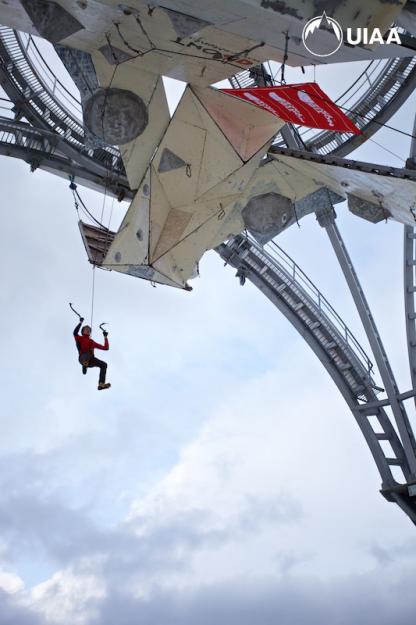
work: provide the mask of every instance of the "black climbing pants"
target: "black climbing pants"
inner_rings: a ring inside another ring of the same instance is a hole
[[[93,356],[89,361],[88,368],[98,367],[100,368],[99,381],[100,384],[104,384],[105,382],[106,377],[107,363]]]

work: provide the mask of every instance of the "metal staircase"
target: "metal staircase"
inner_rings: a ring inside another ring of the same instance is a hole
[[[405,305],[406,326],[408,349],[409,362],[411,379],[413,388],[416,388],[416,300],[415,302],[416,293],[416,228],[409,226],[404,226],[404,283]]]
[[[382,493],[388,500],[397,502],[416,524],[416,504],[409,494],[408,486],[414,479],[405,455],[402,444],[385,409],[389,404],[389,400],[377,397],[383,390],[376,386],[373,375],[373,364],[357,340],[323,295],[298,266],[280,247],[273,243],[263,248],[251,237],[240,235],[217,247],[217,251],[226,263],[237,269],[237,275],[242,283],[248,279],[286,316],[312,349],[333,379],[350,408],[359,427],[363,434],[378,468],[382,481]],[[395,476],[391,468],[396,467]]]

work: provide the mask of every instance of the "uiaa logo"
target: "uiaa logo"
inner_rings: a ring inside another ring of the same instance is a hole
[[[329,18],[325,12],[320,16],[313,18],[306,23],[302,33],[302,38],[305,48],[313,55],[321,57],[326,57],[335,53],[339,48],[343,41],[343,32],[341,27],[337,21],[330,17]],[[328,39],[327,37],[324,43],[322,40],[321,33],[324,30],[328,32],[333,36]]]
[[[313,18],[306,23],[303,29],[302,36],[302,40],[305,47],[310,54],[320,57],[327,57],[337,52],[344,40],[344,33],[339,23],[334,19],[328,16],[323,11],[323,14]],[[390,28],[384,37],[379,28],[370,29],[369,28],[347,28],[345,35],[346,42],[351,46],[359,45],[390,44],[392,43],[401,44],[400,35],[395,27]]]

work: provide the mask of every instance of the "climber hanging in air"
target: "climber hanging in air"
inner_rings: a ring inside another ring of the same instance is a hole
[[[73,333],[78,351],[79,355],[79,361],[82,366],[82,370],[83,374],[86,374],[88,368],[98,367],[100,370],[98,386],[98,390],[102,390],[110,388],[111,384],[105,381],[107,368],[107,363],[95,357],[94,353],[94,349],[107,350],[109,349],[108,332],[102,327],[104,324],[99,325],[104,337],[104,344],[102,345],[94,341],[91,337],[91,327],[87,325],[84,325],[79,335],[79,331],[84,320],[84,318],[79,315],[70,304],[71,309],[79,316],[79,322],[74,329]]]

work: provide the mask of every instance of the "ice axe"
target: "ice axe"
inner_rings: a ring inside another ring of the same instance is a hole
[[[75,310],[75,309],[72,304],[73,303],[69,303],[69,305],[72,311],[77,315],[80,320],[84,318]]]

